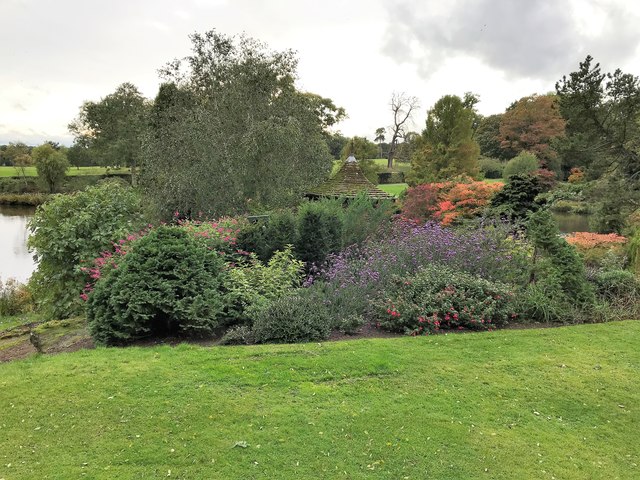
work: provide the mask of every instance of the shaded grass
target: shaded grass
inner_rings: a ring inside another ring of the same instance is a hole
[[[640,372],[640,322],[631,321],[597,325],[415,338],[377,339],[335,343],[270,346],[205,348],[194,346],[87,350],[0,365],[0,478],[151,478],[339,478],[492,478],[632,479],[640,477],[637,424],[640,420],[638,377]]]
[[[103,175],[107,173],[114,174],[125,174],[130,173],[130,168],[108,169],[108,170],[104,167],[79,167],[81,168],[72,167],[67,172],[68,176],[99,175]],[[12,166],[0,166],[0,177],[18,177],[22,176],[21,171]],[[25,176],[37,176],[36,168],[32,166],[25,169]]]

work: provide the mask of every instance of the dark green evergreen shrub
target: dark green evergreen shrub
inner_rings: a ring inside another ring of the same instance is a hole
[[[544,209],[530,215],[527,225],[527,235],[535,247],[534,260],[539,256],[547,257],[551,266],[551,271],[541,274],[535,271],[535,264],[531,279],[537,282],[540,277],[557,276],[559,287],[558,296],[564,295],[569,302],[585,305],[593,304],[594,299],[593,291],[586,278],[584,264],[575,248],[567,243],[565,239],[561,237],[557,224],[548,210]]]
[[[325,340],[329,336],[331,329],[331,319],[328,311],[311,296],[302,292],[291,296],[278,298],[262,308],[255,311],[253,317],[253,333],[256,343],[291,343],[317,341]]]
[[[223,306],[221,287],[224,263],[216,252],[208,249],[205,243],[192,237],[180,227],[160,226],[131,244],[127,253],[116,267],[107,272],[96,284],[88,299],[87,306],[87,318],[91,334],[97,344],[121,344],[145,337],[186,336],[198,336],[210,334],[218,325]]]
[[[405,175],[404,172],[383,171],[377,174],[378,178],[377,184],[387,184],[404,183],[405,179]]]
[[[284,251],[288,245],[294,245],[297,239],[296,224],[296,218],[293,212],[289,210],[279,211],[271,214],[267,223],[264,239],[264,255],[260,257],[263,261],[267,261],[273,256],[276,251]]]
[[[298,211],[298,237],[295,245],[295,249],[298,257],[309,265],[322,263],[329,254],[337,252],[341,247],[343,220],[343,214],[340,202],[327,200],[312,202],[305,202]]]
[[[287,245],[294,245],[297,239],[296,224],[296,218],[293,212],[289,210],[271,213],[268,218],[262,219],[255,222],[248,222],[243,226],[238,235],[237,244],[239,248],[246,251],[255,253],[258,258],[262,261],[268,261],[276,251],[283,251]]]
[[[540,208],[540,204],[536,202],[536,198],[543,190],[537,178],[531,175],[522,175],[516,174],[511,176],[505,186],[492,197],[490,208],[490,213],[507,219],[513,222],[520,222],[524,221],[530,212],[536,211]]]

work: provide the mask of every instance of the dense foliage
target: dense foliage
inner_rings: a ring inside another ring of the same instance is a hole
[[[395,278],[385,293],[385,299],[379,303],[376,317],[381,328],[391,331],[415,335],[424,335],[442,330],[459,329],[484,330],[501,326],[516,317],[511,304],[512,293],[507,285],[488,281],[482,278],[438,264],[428,264],[413,275]]]
[[[406,218],[419,222],[424,222],[428,220],[436,220],[445,225],[451,225],[459,222],[464,219],[473,218],[482,214],[496,192],[500,191],[503,185],[499,183],[490,184],[482,181],[474,181],[468,178],[461,178],[457,180],[445,182],[424,184],[409,188],[404,199],[402,209],[402,215]]]
[[[253,318],[253,332],[254,340],[258,343],[291,343],[326,340],[331,330],[331,318],[328,310],[317,303],[310,295],[295,295],[280,298],[270,303],[263,308],[256,311]]]
[[[65,153],[55,148],[50,143],[46,143],[33,149],[32,153],[32,157],[36,167],[38,177],[48,190],[49,193],[54,193],[59,189],[69,167],[69,163]]]
[[[217,326],[224,307],[222,292],[224,269],[224,262],[218,252],[208,249],[206,243],[191,236],[183,229],[176,227],[162,226],[156,228],[129,246],[129,250],[97,283],[87,302],[87,319],[91,333],[97,344],[118,344],[141,338],[152,336],[183,335],[200,336],[212,333]]]
[[[414,184],[444,179],[458,175],[465,174],[473,176],[479,174],[478,159],[480,151],[478,144],[473,138],[473,131],[477,117],[474,106],[478,98],[468,93],[463,99],[454,95],[447,95],[438,100],[428,112],[427,116],[426,127],[421,136],[421,146],[414,153],[412,159],[412,173],[408,179],[409,183]]]
[[[86,281],[87,275],[82,269],[86,266],[102,251],[112,251],[114,242],[142,225],[141,205],[138,196],[127,186],[119,182],[109,181],[73,194],[55,196],[38,208],[29,225],[31,234],[28,242],[29,248],[34,250],[38,265],[31,282],[36,299],[41,306],[46,316],[50,318],[65,318],[79,311],[81,303],[78,296]]]
[[[211,31],[191,36],[193,52],[183,61],[177,60],[169,64],[162,72],[166,81],[157,96],[151,114],[151,130],[145,141],[141,182],[147,195],[158,214],[166,218],[175,210],[190,213],[201,211],[211,216],[259,210],[265,206],[280,206],[297,202],[300,194],[328,176],[332,163],[323,132],[326,114],[319,115],[317,98],[298,91],[295,86],[297,61],[292,51],[275,52],[268,50],[263,44],[246,37],[230,37]]]

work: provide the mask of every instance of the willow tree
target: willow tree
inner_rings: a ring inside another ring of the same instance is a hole
[[[230,214],[285,205],[295,202],[304,190],[328,177],[332,162],[323,134],[327,116],[326,109],[318,110],[318,96],[301,92],[295,87],[297,60],[292,51],[271,51],[263,44],[246,36],[230,37],[211,31],[191,36],[192,54],[170,63],[161,71],[165,83],[161,88],[152,107],[149,132],[145,141],[141,184],[159,215],[165,217],[177,210],[186,214],[200,212],[212,215]]]

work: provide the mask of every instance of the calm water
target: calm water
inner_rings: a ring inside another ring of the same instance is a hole
[[[35,266],[32,256],[28,251],[26,245],[28,233],[27,230],[27,222],[36,210],[32,207],[12,206],[0,205],[0,280],[5,280],[8,278],[15,278],[22,282],[26,281],[34,270]]]
[[[590,232],[592,231],[589,226],[589,216],[582,214],[564,213],[554,212],[553,215],[557,222],[561,233],[584,232]]]

